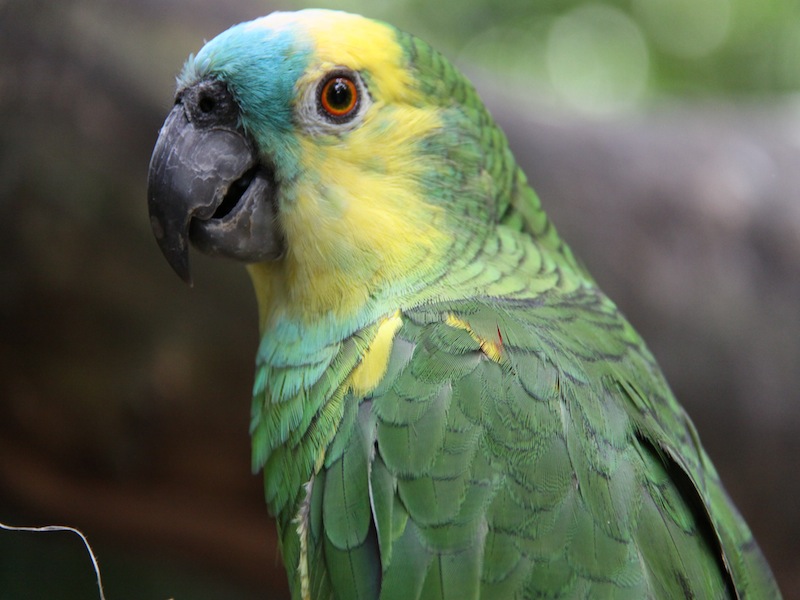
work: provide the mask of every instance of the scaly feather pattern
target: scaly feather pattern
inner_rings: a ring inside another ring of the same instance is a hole
[[[651,355],[615,307],[589,280],[576,285],[549,262],[532,260],[533,246],[508,262],[491,260],[525,233],[505,232],[511,238],[504,244],[487,243],[479,261],[488,267],[472,273],[464,285],[482,292],[470,298],[426,303],[403,310],[384,378],[372,392],[359,397],[345,390],[337,430],[314,480],[310,504],[320,506],[309,541],[310,553],[323,558],[308,565],[314,587],[335,598],[713,598],[778,597],[777,591],[750,532],[729,501],[686,413],[678,406]],[[524,288],[516,279],[520,263],[541,265]],[[293,546],[294,528],[284,530],[284,548]],[[375,327],[356,336],[368,341]],[[296,564],[289,561],[289,574],[296,579]]]
[[[672,598],[776,597],[778,593],[751,535],[728,500],[687,416],[676,404],[651,357],[610,302],[588,286],[562,296],[554,292],[531,300],[501,301],[491,297],[441,303],[405,311],[386,379],[368,398],[345,397],[354,414],[339,433],[349,441],[325,459],[324,484],[313,487],[322,504],[321,525],[309,543],[322,546],[325,560],[311,567],[331,577],[332,598]],[[485,353],[481,339],[503,339],[499,359]],[[471,333],[453,323],[453,317],[470,324]]]

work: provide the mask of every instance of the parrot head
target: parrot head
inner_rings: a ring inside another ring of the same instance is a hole
[[[150,164],[148,198],[151,223],[160,248],[176,272],[189,282],[189,242],[205,253],[230,257],[247,263],[257,291],[263,322],[277,312],[313,319],[322,314],[353,314],[385,298],[414,294],[452,266],[453,256],[467,257],[470,245],[484,239],[501,209],[502,189],[511,188],[512,170],[487,145],[501,139],[496,145],[506,149],[506,142],[465,78],[426,44],[390,26],[355,15],[325,10],[306,10],[293,13],[278,13],[233,27],[212,40],[187,61],[179,77],[174,106],[162,128]]]

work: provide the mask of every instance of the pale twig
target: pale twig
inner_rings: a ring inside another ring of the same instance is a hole
[[[38,527],[20,526],[11,526],[0,522],[0,529],[17,532],[31,532],[35,533],[50,532],[71,532],[78,535],[89,553],[95,573],[100,600],[105,600],[105,598],[99,566],[95,555],[87,539],[83,533],[77,529],[69,526],[54,525]]]

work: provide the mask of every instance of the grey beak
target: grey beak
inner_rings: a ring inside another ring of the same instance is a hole
[[[258,165],[257,157],[251,142],[240,130],[227,124],[215,124],[192,118],[192,110],[180,100],[173,108],[161,129],[150,163],[148,182],[148,203],[151,225],[159,247],[173,269],[186,283],[191,283],[189,263],[189,238],[203,252],[227,256],[248,262],[278,258],[282,252],[282,245],[277,230],[274,199],[275,185],[269,173]]]

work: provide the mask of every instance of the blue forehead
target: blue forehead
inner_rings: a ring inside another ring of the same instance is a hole
[[[184,87],[210,76],[225,82],[240,105],[243,125],[254,137],[263,150],[269,148],[272,153],[288,150],[293,146],[293,105],[297,80],[302,76],[312,56],[312,44],[298,27],[268,27],[263,18],[234,26],[211,40],[193,57],[188,60],[179,78],[179,86]]]

